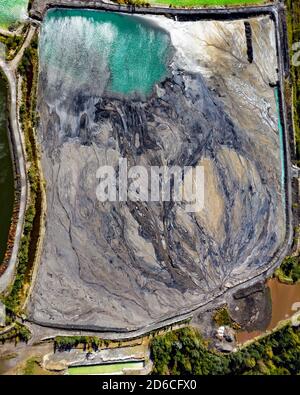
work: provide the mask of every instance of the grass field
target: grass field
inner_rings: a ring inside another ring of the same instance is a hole
[[[28,0],[0,0],[0,27],[6,29],[12,24],[16,22],[25,18],[26,14]]]
[[[41,358],[39,357],[31,357],[26,361],[25,365],[21,374],[26,375],[51,375],[52,373],[45,370],[40,366]]]
[[[85,366],[77,367],[70,367],[67,372],[71,375],[91,375],[115,373],[121,372],[125,368],[134,369],[138,369],[143,367],[143,362],[127,362],[123,363],[108,364],[100,365]]]
[[[157,5],[169,5],[181,7],[185,6],[188,7],[195,7],[200,6],[198,7],[211,6],[220,6],[233,5],[237,5],[262,4],[267,3],[267,1],[253,0],[150,0],[150,4]]]

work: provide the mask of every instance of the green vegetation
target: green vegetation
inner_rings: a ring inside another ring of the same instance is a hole
[[[76,347],[81,346],[85,349],[90,350],[95,350],[95,351],[102,347],[107,347],[111,341],[107,340],[101,339],[97,337],[85,336],[56,336],[54,344],[55,350],[62,351],[70,350],[71,349]]]
[[[18,51],[20,48],[23,42],[23,37],[18,35],[8,36],[9,37],[0,34],[0,42],[6,46],[6,60],[10,61]]]
[[[0,0],[0,27],[3,28],[7,29],[8,28],[10,30],[14,28],[17,24],[19,20],[24,20],[25,14],[24,16],[27,6],[27,0]]]
[[[41,360],[41,358],[37,357],[34,356],[34,357],[29,358],[26,362],[24,367],[21,372],[24,375],[51,375],[52,373],[45,370],[40,366]]]
[[[37,57],[38,55],[37,51],[38,47],[38,36],[36,35],[33,39],[30,46],[25,49],[24,54],[18,68],[18,72],[26,79],[28,75],[29,71],[30,73],[37,61]]]
[[[143,362],[126,362],[122,363],[107,364],[99,365],[86,366],[74,367],[70,367],[67,372],[71,375],[77,375],[98,374],[103,374],[116,373],[121,371],[125,368],[130,369],[139,369],[143,367]]]
[[[218,6],[239,5],[260,4],[267,3],[267,1],[255,0],[151,0],[150,3],[156,5],[166,5],[178,7],[201,7]]]
[[[293,256],[291,257],[286,257],[279,268],[276,270],[275,275],[278,279],[280,281],[284,283],[291,284],[297,283],[300,279],[300,257],[298,256]]]
[[[15,178],[13,166],[14,159],[11,154],[8,130],[9,109],[8,96],[8,82],[4,74],[0,69],[0,154],[0,216],[1,220],[0,235],[0,277],[7,267],[13,247],[13,243],[15,230],[16,216],[19,200],[18,201],[19,192],[15,184]]]
[[[8,36],[7,36],[0,34],[0,42],[3,43],[6,47],[6,59],[7,61],[11,61],[16,55],[22,46],[25,40],[27,27],[28,26],[24,25],[20,35],[16,34]]]
[[[3,334],[0,334],[0,341],[3,345],[6,341],[12,341],[14,340],[17,344],[20,340],[26,342],[30,339],[31,335],[30,331],[23,325],[18,323],[15,323],[11,330]]]
[[[148,1],[140,0],[113,0],[117,3],[122,5],[124,4],[129,5],[133,5],[137,7],[150,7],[151,5],[155,5],[159,6],[160,5],[172,7],[200,7],[223,6],[245,5],[256,4],[262,4],[267,3],[267,1],[257,0],[152,0]]]
[[[296,144],[296,158],[299,165],[300,163],[300,67],[292,64],[291,62],[291,75],[293,91],[292,98],[293,96],[293,105],[294,127],[295,136]],[[285,2],[288,10],[288,28],[289,44],[290,48],[292,48],[294,44],[300,43],[300,0],[288,0]],[[295,53],[291,50],[291,57]],[[295,49],[299,51],[299,48]]]
[[[232,322],[232,320],[226,307],[222,307],[222,308],[217,310],[213,318],[215,322],[216,322],[218,326],[231,326]]]
[[[114,0],[117,4],[124,5],[133,5],[137,7],[150,7],[150,3],[146,1],[142,0]]]
[[[18,69],[23,78],[23,102],[20,108],[20,119],[25,139],[26,152],[27,160],[30,165],[28,172],[28,176],[30,187],[30,201],[25,216],[25,221],[23,234],[20,245],[18,256],[18,263],[16,277],[10,293],[4,300],[4,302],[9,310],[18,313],[26,295],[26,291],[29,285],[32,268],[35,255],[35,244],[37,240],[39,232],[39,222],[41,188],[39,176],[37,151],[34,134],[34,127],[36,123],[36,115],[35,111],[36,99],[36,83],[38,63],[38,40],[37,35],[32,41],[31,45],[26,49]]]
[[[184,328],[176,331],[169,332],[164,335],[155,337],[151,343],[151,357],[154,363],[153,373],[156,374],[213,374],[222,374],[227,367],[222,357],[208,351],[208,343],[203,340],[203,339],[197,331],[191,328]]]
[[[23,374],[26,375],[34,375],[37,363],[38,363],[36,358],[34,357],[27,359],[25,366],[23,370]]]
[[[235,329],[240,329],[240,325],[238,324],[231,318],[229,313],[227,307],[223,306],[217,310],[216,311],[213,317],[214,320],[218,326],[229,326]]]
[[[224,306],[222,307],[216,311],[213,317],[214,320],[218,326],[229,326],[233,327],[234,326],[234,322],[231,317],[230,318],[229,312],[226,306]]]
[[[294,328],[287,326],[278,331],[243,349],[229,355],[225,355],[209,350],[209,343],[203,339],[199,333],[193,328],[185,328],[154,338],[151,343],[151,353],[154,364],[153,374],[174,374],[225,375],[295,375],[300,374],[300,328]]]

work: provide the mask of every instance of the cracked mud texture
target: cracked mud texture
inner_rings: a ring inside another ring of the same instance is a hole
[[[141,328],[204,303],[226,288],[256,275],[258,270],[268,266],[284,241],[286,229],[281,180],[280,149],[274,91],[269,84],[277,81],[274,25],[268,17],[251,19],[254,63],[248,63],[244,21],[179,23],[160,17],[147,18],[165,28],[174,48],[167,78],[154,87],[152,95],[146,98],[113,96],[105,90],[105,69],[100,79],[93,75],[84,88],[63,84],[64,69],[57,73],[63,81],[54,88],[49,81],[49,69],[42,67],[40,77],[39,101],[40,123],[38,131],[42,149],[42,162],[47,184],[47,214],[46,233],[39,271],[29,306],[29,315],[35,322],[49,325],[77,328],[124,330]],[[129,165],[169,165],[190,166],[203,165],[205,170],[205,208],[198,213],[187,213],[180,203],[100,203],[96,198],[96,171],[100,165],[117,165],[119,156],[127,157]],[[87,63],[86,67],[93,74],[93,63]]]

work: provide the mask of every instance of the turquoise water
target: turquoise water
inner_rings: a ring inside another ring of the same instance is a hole
[[[283,129],[282,126],[280,113],[279,100],[279,92],[278,88],[275,88],[275,94],[276,102],[278,117],[278,128],[279,132],[280,148],[281,171],[281,183],[282,187],[283,203],[285,207],[285,171],[284,152]]]
[[[14,198],[14,180],[13,169],[7,133],[6,106],[6,97],[7,93],[6,84],[0,73],[0,265],[2,263],[6,249],[8,234],[10,226],[13,208]]]
[[[21,20],[25,18],[27,9],[28,0],[0,0],[0,27],[2,28],[6,28],[13,23],[19,20]]]
[[[85,86],[93,86],[90,90],[105,89],[113,93],[124,94],[150,94],[155,83],[160,81],[167,75],[167,65],[170,54],[170,37],[166,32],[141,18],[119,14],[81,10],[61,10],[57,9],[48,12],[43,25],[40,49],[40,60],[42,68],[46,70],[49,83],[58,88],[63,85],[66,91],[76,85],[83,90]]]

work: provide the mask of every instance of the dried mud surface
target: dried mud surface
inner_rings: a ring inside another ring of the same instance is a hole
[[[153,19],[170,34],[174,51],[168,78],[156,86],[150,98],[114,97],[105,93],[105,86],[95,86],[92,79],[84,91],[54,91],[47,78],[47,69],[41,69],[39,99],[40,124],[38,132],[43,152],[42,161],[47,184],[47,202],[48,206],[45,242],[39,272],[29,306],[29,315],[36,323],[74,328],[128,330],[143,327],[207,301],[221,290],[254,276],[258,270],[269,265],[276,252],[282,247],[286,229],[281,180],[280,150],[274,89],[269,86],[277,81],[277,65],[273,22],[267,17],[251,19],[254,62],[248,61],[244,21],[180,23],[157,17]],[[167,165],[190,166],[203,165],[205,170],[205,208],[197,214],[186,213],[180,203],[100,203],[96,198],[96,171],[100,165],[117,165],[119,156],[127,157],[129,165]]]

